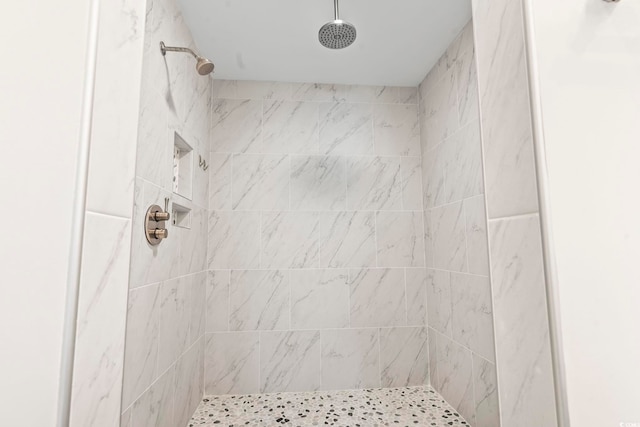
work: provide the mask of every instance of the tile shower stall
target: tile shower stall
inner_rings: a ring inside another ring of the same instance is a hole
[[[418,87],[382,87],[283,82],[231,81],[196,75],[190,62],[159,54],[160,40],[194,48],[193,38],[173,0],[148,0],[145,23],[127,317],[121,394],[109,395],[121,405],[121,426],[252,425],[392,425],[555,426],[555,416],[527,94],[504,88],[526,88],[522,28],[516,26],[519,2],[474,2],[474,22],[463,29]],[[141,229],[147,207],[166,204],[172,215],[168,237],[158,246],[149,246]]]

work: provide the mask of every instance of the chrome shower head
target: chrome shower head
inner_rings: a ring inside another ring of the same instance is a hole
[[[190,53],[197,61],[196,65],[196,69],[199,74],[204,76],[209,74],[214,71],[214,64],[209,60],[196,54],[195,52],[188,48],[178,47],[168,47],[161,40],[160,47],[162,55],[165,56],[167,51]]]
[[[338,18],[339,17],[338,0],[334,0],[334,20],[325,24],[320,28],[318,36],[320,43],[324,46],[331,49],[340,49],[348,47],[355,41],[357,34],[355,27],[351,24]]]

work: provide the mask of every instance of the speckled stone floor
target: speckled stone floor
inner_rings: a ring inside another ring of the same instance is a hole
[[[282,425],[299,427],[316,426],[364,427],[387,426],[426,426],[435,427],[468,426],[465,420],[436,392],[430,387],[410,387],[406,388],[374,389],[341,391],[220,396],[209,396],[204,398],[191,420],[189,426],[211,427],[216,426],[278,426]]]

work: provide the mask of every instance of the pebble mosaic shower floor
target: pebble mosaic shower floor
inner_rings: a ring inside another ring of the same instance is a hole
[[[318,426],[363,427],[392,426],[426,426],[435,427],[468,426],[467,422],[436,392],[430,387],[409,387],[405,388],[373,389],[323,392],[281,393],[248,395],[210,396],[204,398],[189,423],[189,427],[240,426],[278,426],[282,425],[296,427]]]

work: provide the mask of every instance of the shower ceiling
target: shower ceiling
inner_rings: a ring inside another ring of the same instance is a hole
[[[416,86],[471,17],[470,0],[340,0],[340,15],[358,28],[358,38],[354,44],[342,50],[325,49],[318,41],[318,28],[333,18],[333,4],[331,0],[179,0],[185,18],[200,51],[205,57],[215,58],[217,79],[296,81],[303,82],[412,86]]]

